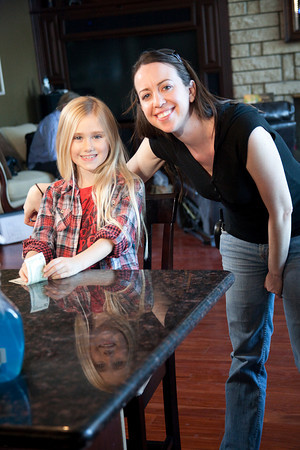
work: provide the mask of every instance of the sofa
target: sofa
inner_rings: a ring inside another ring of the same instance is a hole
[[[26,135],[36,131],[37,125],[30,123],[26,123],[15,126],[0,127],[0,214],[14,212],[22,209],[29,189],[34,183],[51,182],[54,180],[53,175],[42,171],[28,170],[26,165],[27,157]]]
[[[283,138],[293,154],[295,153],[296,145],[296,132],[295,109],[295,105],[287,101],[272,101],[270,102],[259,102],[253,104],[260,112],[267,121]]]

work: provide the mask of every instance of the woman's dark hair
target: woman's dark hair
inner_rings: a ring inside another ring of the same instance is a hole
[[[206,119],[214,117],[216,123],[217,110],[216,107],[220,101],[206,89],[191,66],[185,59],[181,58],[176,51],[169,49],[160,49],[158,50],[147,50],[142,53],[132,69],[132,78],[134,83],[134,77],[141,66],[156,62],[170,65],[175,68],[184,85],[188,86],[191,80],[194,80],[196,87],[196,96],[195,101],[191,105],[198,115],[200,119]],[[133,111],[135,122],[135,136],[138,138],[150,137],[149,138],[161,135],[163,133],[151,125],[145,117],[140,105],[137,93],[134,86],[130,95],[131,105],[128,111]]]

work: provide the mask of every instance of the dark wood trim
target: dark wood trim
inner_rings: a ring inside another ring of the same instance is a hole
[[[296,30],[294,23],[294,17],[293,0],[284,0],[284,7],[283,14],[284,12],[285,33],[285,41],[287,42],[300,40],[300,27]]]
[[[75,4],[68,6],[68,0],[55,0],[51,2],[44,0],[29,0],[29,7],[32,24],[40,84],[42,89],[42,81],[44,77],[48,77],[50,82],[55,89],[67,88],[72,89],[70,85],[66,47],[68,40],[82,40],[100,38],[108,39],[116,37],[172,31],[195,30],[197,38],[199,69],[199,75],[205,85],[209,88],[209,81],[215,76],[219,91],[218,94],[224,97],[232,97],[232,77],[230,53],[229,24],[228,6],[226,1],[210,0],[162,0],[158,1],[140,0],[132,0],[128,2],[124,0],[85,0],[81,5]],[[114,18],[124,18],[134,15],[161,12],[163,18],[163,11],[177,10],[181,8],[189,10],[189,18],[168,23],[154,24],[146,24],[141,20],[137,20],[138,25],[132,25],[125,27],[116,23],[116,27],[101,27],[101,23],[91,31],[86,30],[70,33],[67,26],[72,20],[83,20],[91,18],[95,20],[106,17],[112,23]]]

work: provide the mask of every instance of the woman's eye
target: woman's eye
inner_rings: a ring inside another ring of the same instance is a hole
[[[102,137],[102,135],[100,134],[98,134],[94,136],[94,139],[101,139]]]
[[[145,94],[142,96],[142,100],[145,101],[149,99],[150,95],[151,94]]]
[[[163,88],[163,90],[169,90],[173,87],[170,85],[165,85]]]

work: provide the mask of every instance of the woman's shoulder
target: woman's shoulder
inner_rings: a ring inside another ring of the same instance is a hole
[[[259,111],[253,105],[249,104],[247,104],[235,101],[230,101],[220,104],[220,105],[218,109],[218,117],[223,119],[222,120],[226,119],[233,122],[234,121],[241,117],[243,117],[254,114],[259,116]]]
[[[159,158],[168,162],[174,162],[174,158],[177,150],[182,144],[174,135],[165,133],[158,136],[149,139],[149,144],[151,149],[155,156]]]
[[[232,101],[234,102],[228,102],[221,105],[218,111],[216,131],[217,141],[221,142],[227,137],[234,135],[236,139],[239,137],[247,139],[252,130],[261,125],[269,131],[269,126],[259,112],[257,108],[249,104],[240,103]]]

